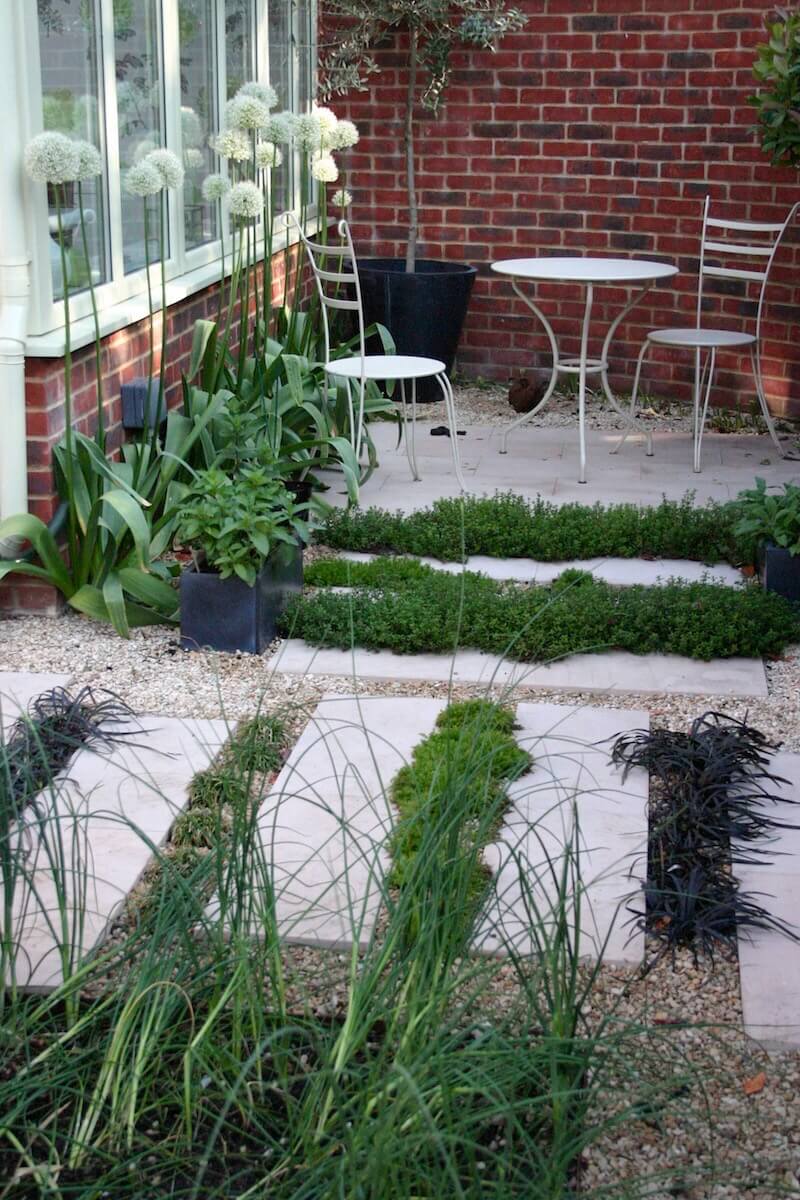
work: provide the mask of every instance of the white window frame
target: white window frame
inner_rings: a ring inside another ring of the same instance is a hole
[[[99,92],[105,121],[100,148],[106,164],[104,233],[111,280],[94,286],[103,335],[147,315],[145,269],[124,274],[113,20],[113,0],[97,0],[100,19]],[[29,313],[28,354],[45,357],[64,351],[64,302],[54,298],[48,244],[48,210],[45,188],[24,181],[28,244],[31,249],[31,303]],[[183,189],[168,193],[167,213],[170,255],[166,263],[167,303],[174,303],[210,285],[219,277],[222,244],[220,238],[191,250],[186,250]],[[162,76],[166,146],[181,153],[180,90],[179,0],[160,0],[162,28]],[[24,44],[30,56],[19,111],[25,140],[43,128],[41,69],[37,5],[26,4],[22,15]],[[301,30],[297,0],[277,0],[291,5],[292,52],[290,56],[291,107],[298,112],[301,71],[299,42],[309,35],[312,80],[316,71],[316,5],[310,0],[310,30]],[[268,5],[276,0],[250,0],[254,31],[256,79],[269,81]],[[94,337],[89,290],[69,296],[74,348],[88,342]],[[216,0],[215,50],[217,62],[217,112],[222,113],[226,101],[225,0]],[[223,214],[222,231],[226,269],[230,269],[231,245],[228,218]],[[290,165],[289,195],[296,199],[299,174],[296,163]],[[151,286],[160,287],[160,266],[151,266]],[[280,250],[283,244],[281,231],[276,225],[273,249]],[[223,159],[218,169],[226,171]]]

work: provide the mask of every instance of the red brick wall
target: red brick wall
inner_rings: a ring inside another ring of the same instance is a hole
[[[507,37],[496,54],[461,51],[440,117],[423,119],[418,154],[422,255],[470,261],[480,268],[459,355],[459,365],[466,373],[502,379],[533,364],[547,364],[547,343],[505,281],[492,277],[487,266],[494,259],[553,253],[665,256],[681,267],[674,287],[658,289],[622,326],[612,354],[616,383],[629,386],[635,354],[648,327],[693,321],[701,205],[707,192],[733,216],[778,220],[800,196],[799,173],[771,167],[758,146],[747,98],[753,90],[751,63],[770,5],[756,0],[516,0],[529,17],[525,30]],[[402,106],[404,79],[401,38],[377,53],[383,72],[370,81],[370,90],[333,104],[357,122],[363,136],[351,157],[354,233],[361,250],[383,256],[401,253],[407,209],[402,184]],[[764,366],[775,411],[800,410],[800,348],[796,334],[800,237],[794,232],[776,264],[767,313]],[[541,287],[564,349],[577,354],[580,304],[573,288]],[[684,356],[662,354],[646,374],[645,384],[662,394],[687,396],[692,367]],[[750,403],[754,394],[746,363],[729,354],[720,361],[717,401]],[[714,311],[734,326],[753,310],[752,298],[735,282],[717,290]],[[602,290],[595,299],[596,330],[612,317],[625,294]]]
[[[26,363],[26,388],[29,510],[47,523],[53,516],[59,504],[53,477],[52,450],[64,435],[64,359],[27,358]],[[147,375],[149,352],[149,322],[146,318],[103,339],[102,353],[104,412],[109,452],[113,454],[125,440],[120,395],[121,384]],[[189,367],[195,320],[217,316],[219,287],[214,285],[168,309],[166,381],[168,405],[172,408],[181,403],[181,376]],[[73,354],[73,427],[90,436],[96,431],[97,401],[94,342]],[[11,575],[0,584],[0,612],[54,611],[60,602],[54,590],[22,575]],[[283,254],[273,260],[274,299],[278,302],[283,275]],[[156,317],[154,374],[159,371],[161,339],[160,314]],[[238,317],[237,307],[232,328],[235,349]]]

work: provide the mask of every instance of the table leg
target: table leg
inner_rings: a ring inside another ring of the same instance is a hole
[[[552,374],[546,391],[540,402],[528,412],[524,413],[507,426],[502,435],[500,454],[507,454],[507,440],[511,431],[521,426],[531,419],[549,402],[555,389],[558,378],[559,351],[555,334],[549,322],[542,311],[534,301],[522,291],[516,282],[512,280],[512,289],[540,321],[548,337],[552,356]]]
[[[602,364],[601,381],[605,395],[612,407],[628,424],[630,429],[633,424],[633,418],[631,413],[626,413],[617,400],[610,386],[608,379],[608,354],[616,331],[620,324],[652,288],[654,282],[650,282],[630,299],[610,325],[603,343],[601,360]]]
[[[593,284],[588,284],[586,290],[586,296],[580,349],[579,384],[579,448],[580,458],[579,483],[586,483],[586,456],[585,423],[586,382],[587,368],[588,342],[593,296]]]

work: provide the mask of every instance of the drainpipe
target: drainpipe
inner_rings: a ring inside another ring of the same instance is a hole
[[[12,6],[0,0],[0,8],[11,21],[4,23],[5,33],[0,42],[0,113],[5,114],[3,130],[3,152],[0,156],[0,341],[0,519],[28,511],[25,382],[25,352],[30,292],[30,257],[27,250],[22,172],[24,142],[23,113],[19,84],[17,48],[19,29]],[[0,542],[0,555],[13,553],[14,546]]]

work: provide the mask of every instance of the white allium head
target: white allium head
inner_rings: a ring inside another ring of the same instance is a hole
[[[332,149],[341,150],[349,148],[356,145],[359,140],[359,132],[355,124],[351,120],[343,119],[338,122],[330,137],[330,144]]]
[[[25,150],[24,161],[26,172],[35,181],[55,184],[73,181],[77,178],[79,167],[79,155],[77,144],[61,133],[53,131],[38,134],[30,140]]]
[[[271,142],[261,142],[256,146],[255,157],[255,163],[257,168],[264,170],[278,168],[282,163],[283,157],[279,148]]]
[[[283,111],[276,114],[271,114],[263,132],[265,139],[276,144],[285,144],[290,142],[294,133],[295,115],[289,111]]]
[[[258,97],[238,94],[227,102],[225,110],[225,124],[227,128],[235,130],[250,131],[263,128],[269,120],[269,109]]]
[[[347,208],[353,203],[353,198],[350,192],[345,189],[339,189],[331,196],[331,203],[336,207]]]
[[[201,147],[203,141],[203,128],[201,120],[193,108],[189,106],[181,106],[182,142],[184,149]]]
[[[137,142],[133,150],[133,162],[139,162],[159,148],[158,142],[151,137],[146,137]]]
[[[244,181],[234,185],[230,190],[229,197],[229,210],[232,216],[247,220],[257,219],[262,213],[264,205],[264,199],[261,189],[255,184],[249,181]]]
[[[244,84],[237,93],[237,96],[247,96],[254,97],[259,100],[269,109],[273,108],[277,105],[278,99],[275,89],[268,83],[256,81],[251,81]]]
[[[329,139],[333,133],[338,123],[338,119],[335,114],[330,108],[314,105],[312,109],[312,113],[317,119],[319,123],[323,138]]]
[[[161,191],[164,186],[163,177],[157,168],[146,159],[137,162],[127,172],[124,178],[124,188],[130,194],[141,197],[148,197]]]
[[[240,130],[227,129],[209,137],[209,145],[219,156],[236,161],[249,161],[252,157],[252,147],[250,139]]]
[[[182,186],[185,174],[184,169],[179,159],[172,151],[165,149],[158,149],[151,152],[147,157],[145,161],[154,167],[160,174],[164,184],[167,188],[176,189]]]
[[[83,182],[100,175],[103,169],[103,162],[100,152],[94,145],[87,141],[76,141],[75,145],[78,152],[78,170],[75,178],[79,181]]]
[[[224,176],[218,173],[213,173],[206,176],[201,186],[203,198],[208,202],[215,202],[224,198],[231,189],[230,181]]]
[[[184,151],[184,163],[186,170],[194,172],[205,169],[206,161],[204,153],[199,149],[195,147],[190,147]]]
[[[328,183],[334,183],[338,179],[339,173],[337,165],[332,155],[328,153],[322,153],[315,156],[312,161],[311,168],[312,177],[319,182]]]
[[[293,124],[293,135],[299,149],[308,152],[318,151],[321,147],[322,137],[322,126],[315,112],[296,115]]]

